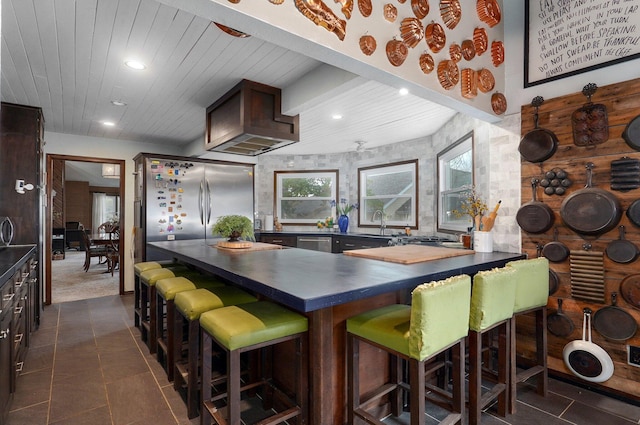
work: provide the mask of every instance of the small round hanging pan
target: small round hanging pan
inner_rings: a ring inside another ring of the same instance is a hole
[[[629,122],[621,135],[627,144],[629,146],[637,151],[640,151],[640,115],[638,115]]]
[[[625,341],[634,336],[637,330],[637,323],[632,315],[623,309],[617,306],[617,293],[611,292],[611,300],[612,304],[598,310],[593,317],[593,326],[601,335],[607,339],[615,341]]]
[[[545,244],[542,253],[549,261],[554,262],[562,262],[567,259],[570,253],[568,247],[561,242],[558,241],[558,230],[557,226],[554,230],[554,241]]]
[[[635,308],[640,309],[640,274],[632,274],[625,277],[622,281],[620,285],[620,292],[624,300],[630,305]]]
[[[619,228],[620,234],[620,238],[609,243],[606,248],[605,251],[608,257],[615,262],[625,264],[633,262],[637,259],[639,252],[635,244],[630,241],[625,239],[625,226],[620,224]]]
[[[572,341],[565,345],[563,352],[563,357],[565,364],[574,375],[587,381],[597,383],[607,381],[613,375],[614,369],[614,365],[612,360],[608,353],[601,347],[591,341],[591,310],[588,308],[584,308],[583,331],[582,339]]]
[[[521,140],[518,149],[522,157],[527,161],[535,163],[542,162],[550,158],[556,152],[558,144],[557,136],[551,131],[538,126],[539,117],[538,112],[539,107],[545,100],[540,96],[536,96],[532,101],[531,105],[535,107],[534,120],[534,129],[525,134]]]
[[[547,316],[547,329],[554,335],[560,337],[567,337],[572,333],[574,329],[574,325],[571,319],[563,312],[562,308],[563,300],[560,298],[557,299],[558,306],[557,310]]]

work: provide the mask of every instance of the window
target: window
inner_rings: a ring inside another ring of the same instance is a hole
[[[314,224],[331,216],[331,201],[337,201],[338,170],[328,170],[324,171],[275,171],[275,202],[274,213],[282,224]]]
[[[469,190],[474,185],[473,166],[473,131],[460,139],[452,145],[438,154],[438,190],[439,194],[438,205],[438,231],[449,232],[464,232],[471,224],[469,216],[456,217],[452,211],[460,209],[461,201]]]
[[[358,169],[359,177],[358,183],[359,201],[359,226],[366,227],[380,227],[380,214],[376,211],[382,211],[383,219],[387,227],[403,228],[408,226],[417,229],[418,225],[417,221],[418,199],[417,195],[418,169],[418,160],[410,161],[379,166],[362,168]]]

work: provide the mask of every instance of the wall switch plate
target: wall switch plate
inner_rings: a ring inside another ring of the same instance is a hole
[[[633,366],[640,367],[640,347],[638,346],[633,346],[629,345],[627,346],[628,356],[628,364]]]

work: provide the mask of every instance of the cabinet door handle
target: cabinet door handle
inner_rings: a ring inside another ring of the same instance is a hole
[[[12,301],[15,295],[13,292],[12,294],[8,294],[3,297],[4,301],[10,302],[11,301]]]
[[[14,314],[19,315],[21,314],[24,308],[24,306],[16,306],[14,310]]]
[[[10,329],[8,328],[5,330],[0,330],[0,339],[4,339],[8,337],[10,333]]]
[[[23,370],[24,362],[20,361],[22,362],[16,362],[15,372],[21,372]]]
[[[23,337],[24,334],[22,332],[21,334],[17,334],[15,337],[14,342],[16,343],[20,343],[22,341]]]
[[[347,243],[343,244],[347,247],[355,247],[355,244]]]

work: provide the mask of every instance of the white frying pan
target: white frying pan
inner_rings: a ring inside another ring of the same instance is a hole
[[[584,311],[583,328],[583,336],[581,340],[575,340],[567,344],[563,350],[563,356],[565,364],[574,375],[587,381],[597,383],[607,381],[613,375],[614,369],[613,361],[607,352],[601,347],[591,341],[591,309],[585,307]]]

